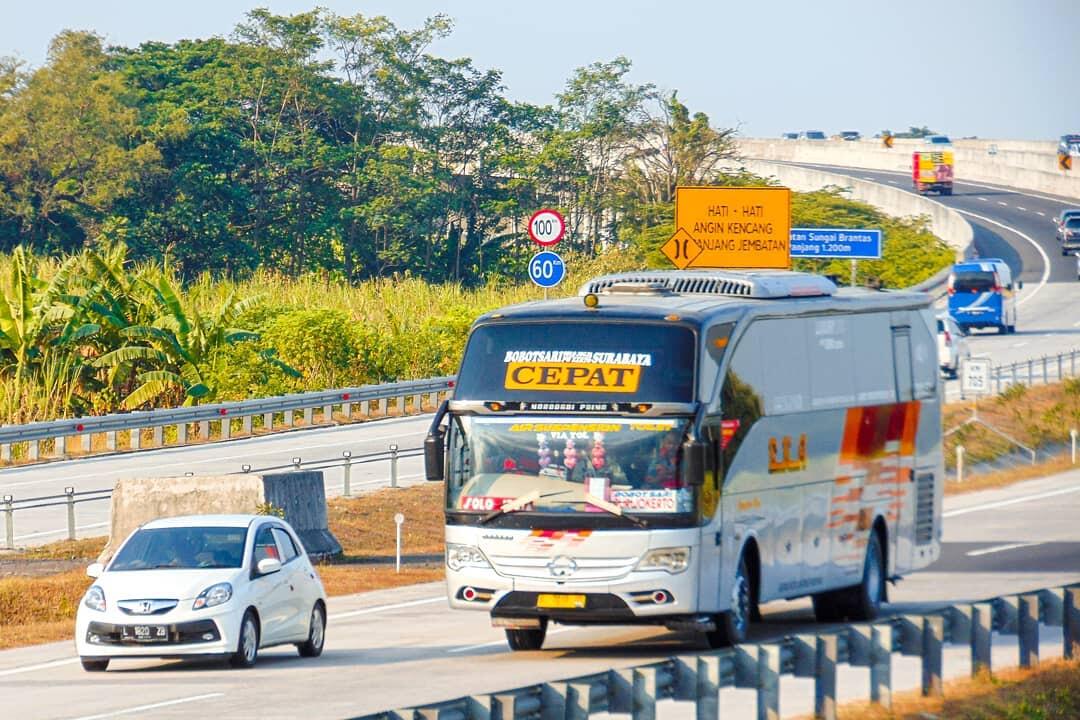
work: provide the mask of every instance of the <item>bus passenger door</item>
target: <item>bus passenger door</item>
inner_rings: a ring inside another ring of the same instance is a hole
[[[699,509],[701,521],[700,556],[698,611],[711,612],[718,610],[720,582],[723,563],[722,548],[722,513],[720,500],[721,484],[723,480],[720,456],[722,437],[720,417],[707,418],[702,429],[702,439],[706,444],[705,478],[699,494]]]

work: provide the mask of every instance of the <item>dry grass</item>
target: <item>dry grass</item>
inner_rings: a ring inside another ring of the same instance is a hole
[[[1033,670],[1016,669],[996,672],[993,677],[987,675],[945,683],[944,698],[924,698],[917,692],[898,693],[894,696],[892,710],[861,704],[849,704],[839,708],[838,717],[843,720],[987,720],[999,718],[1003,720],[1075,720],[1080,717],[1080,662],[1055,661],[1046,663]]]
[[[433,483],[395,490],[386,489],[356,498],[333,498],[328,503],[329,526],[344,548],[343,556],[317,567],[328,594],[333,596],[440,580],[443,576],[443,542],[442,483]],[[17,573],[0,579],[0,649],[72,638],[75,609],[90,582],[82,568],[51,573],[56,561],[94,562],[106,542],[104,537],[52,543],[21,552],[0,554],[0,562]],[[394,515],[400,511],[407,518],[403,526],[403,553],[408,561],[399,574],[394,569],[395,530]],[[408,556],[436,556],[416,562]]]
[[[1034,464],[1020,465],[1016,467],[982,474],[972,475],[965,473],[964,482],[959,482],[954,479],[947,480],[944,491],[946,495],[957,495],[970,492],[1006,487],[1022,481],[1048,476],[1078,468],[1072,464],[1070,454],[1064,453]]]

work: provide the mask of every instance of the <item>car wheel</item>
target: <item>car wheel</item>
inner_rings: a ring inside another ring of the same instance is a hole
[[[512,651],[527,651],[540,650],[545,639],[548,622],[547,618],[541,618],[539,629],[506,629],[505,633],[508,644]]]
[[[107,670],[110,660],[108,659],[96,659],[80,657],[80,661],[84,671],[91,672],[103,672]]]
[[[321,603],[317,603],[313,608],[309,625],[308,639],[303,643],[297,645],[298,652],[301,657],[317,657],[321,655],[325,641],[326,613]]]
[[[716,629],[706,633],[707,644],[712,648],[717,648],[735,645],[746,640],[752,618],[756,615],[748,566],[744,555],[740,560],[732,588],[731,607],[728,611],[718,614],[715,619]]]
[[[259,644],[259,629],[257,620],[253,611],[249,609],[245,614],[241,623],[237,649],[230,658],[230,664],[237,668],[249,668],[254,666],[257,659]]]

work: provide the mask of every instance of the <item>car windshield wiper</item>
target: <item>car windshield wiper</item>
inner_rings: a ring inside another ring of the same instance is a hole
[[[538,500],[541,496],[539,490],[533,490],[506,503],[484,516],[478,523],[482,525],[503,514],[519,511],[529,504]]]
[[[643,520],[635,516],[624,513],[622,508],[601,498],[585,493],[583,500],[571,500],[565,502],[587,504],[592,505],[613,515],[627,519],[638,527],[647,527],[647,523]]]

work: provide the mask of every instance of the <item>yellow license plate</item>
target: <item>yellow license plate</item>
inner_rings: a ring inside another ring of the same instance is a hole
[[[537,600],[537,608],[544,608],[567,609],[581,609],[586,607],[586,596],[578,594],[539,594]]]

